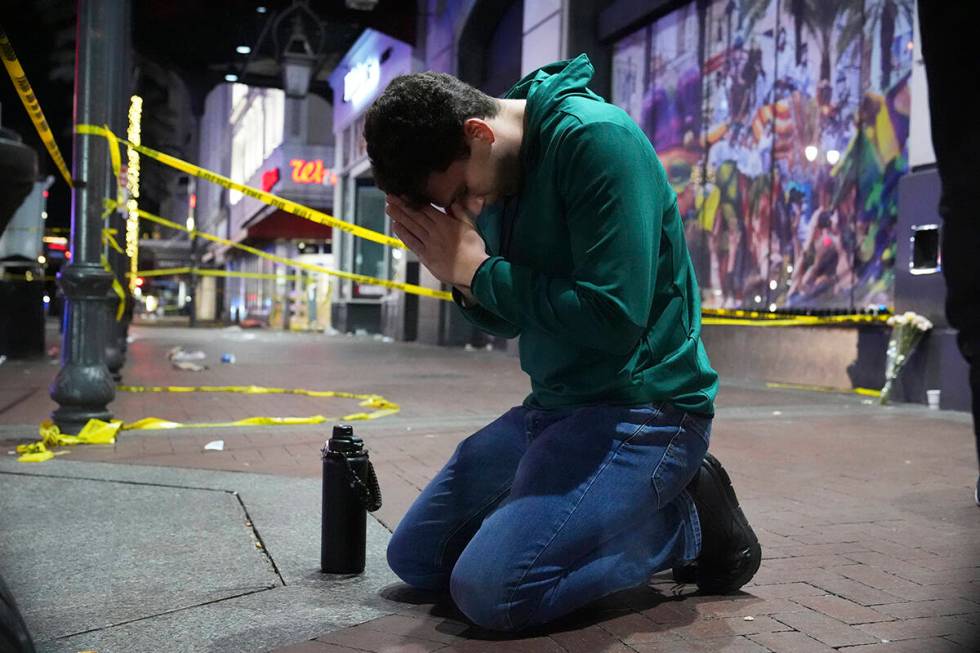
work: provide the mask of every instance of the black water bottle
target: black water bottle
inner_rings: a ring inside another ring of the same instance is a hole
[[[354,435],[352,426],[347,425],[334,426],[332,435],[322,450],[323,477],[322,500],[321,571],[327,573],[354,574],[363,572],[365,565],[366,533],[366,512],[379,509],[381,502],[380,492],[375,474],[362,440]]]

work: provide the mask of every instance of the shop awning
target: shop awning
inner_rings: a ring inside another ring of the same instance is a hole
[[[253,224],[247,226],[247,238],[258,240],[293,239],[332,239],[332,227],[313,222],[281,210],[276,209]]]

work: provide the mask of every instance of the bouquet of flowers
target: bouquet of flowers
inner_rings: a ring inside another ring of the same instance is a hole
[[[880,393],[880,404],[887,404],[895,380],[921,339],[934,325],[925,317],[910,311],[901,315],[891,316],[886,323],[893,328],[886,354],[886,382]]]

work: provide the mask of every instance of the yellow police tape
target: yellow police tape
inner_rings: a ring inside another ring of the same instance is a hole
[[[76,133],[103,136],[112,142],[121,143],[158,162],[199,178],[219,185],[230,190],[234,190],[267,204],[316,223],[327,225],[350,233],[355,236],[391,247],[401,249],[406,249],[405,245],[398,239],[342,220],[262,190],[236,182],[224,176],[169,155],[129,141],[113,134],[107,127],[94,125],[78,124],[75,128]]]
[[[881,391],[873,389],[860,387],[847,389],[830,386],[826,386],[802,384],[769,382],[765,385],[770,388],[781,389],[785,389],[832,393],[847,393],[870,397],[881,397]]]
[[[707,325],[778,327],[791,326],[843,326],[861,324],[887,324],[888,315],[851,314],[832,316],[788,316],[783,314],[735,309],[718,309],[702,308],[702,324]]]
[[[60,151],[33,90],[7,36],[0,26],[0,56],[21,100],[25,107],[41,139],[52,158],[56,166],[68,185],[72,186],[72,180],[64,159]]]
[[[170,276],[190,275],[210,277],[243,278],[271,280],[277,280],[298,281],[302,280],[301,275],[284,275],[272,273],[241,272],[213,269],[185,267],[176,267],[152,270],[137,271],[137,276],[147,278],[153,277]]]
[[[194,423],[183,423],[152,417],[128,423],[118,420],[106,421],[91,419],[76,436],[63,434],[50,420],[43,421],[39,428],[40,440],[36,442],[17,446],[18,462],[44,462],[63,452],[52,451],[53,447],[83,444],[114,444],[118,432],[132,430],[158,430],[184,428],[220,428],[242,426],[266,426],[320,424],[330,421],[356,421],[373,420],[400,412],[400,406],[379,395],[343,392],[269,387],[251,385],[247,386],[117,386],[118,391],[135,393],[166,392],[174,393],[215,392],[253,394],[283,394],[307,396],[317,398],[337,398],[361,400],[359,405],[373,411],[352,413],[339,418],[331,418],[320,415],[305,417],[277,417],[257,416],[226,422]]]
[[[273,255],[256,248],[193,229],[188,229],[184,226],[156,215],[147,212],[141,209],[136,210],[140,218],[173,229],[186,232],[194,236],[247,252],[256,256],[291,267],[351,280],[361,284],[376,285],[409,293],[449,301],[453,301],[450,293],[412,284],[381,279],[373,277],[336,270],[310,263]],[[106,200],[107,205],[116,205],[114,200]]]

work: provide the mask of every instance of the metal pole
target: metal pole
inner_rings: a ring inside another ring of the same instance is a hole
[[[62,349],[62,366],[50,388],[50,397],[60,405],[51,415],[62,432],[76,434],[92,418],[107,420],[112,416],[107,406],[115,397],[115,387],[105,361],[106,295],[111,287],[112,275],[101,267],[103,198],[109,166],[107,141],[101,137],[75,134],[73,141],[73,175],[71,237],[72,263],[59,273],[59,283],[66,298],[65,326]],[[78,14],[75,79],[74,123],[102,125],[109,120],[107,97],[110,83],[107,72],[109,58],[118,54],[119,38],[111,31],[116,22],[109,15],[119,11],[119,4],[113,0],[78,0]]]
[[[109,94],[107,98],[110,129],[117,135],[124,136],[126,132],[130,91],[129,58],[129,31],[128,14],[129,0],[117,0],[118,9],[110,12],[109,19],[115,18],[115,24],[106,26],[110,34],[115,34],[117,42],[109,45],[117,50],[116,56],[108,56],[107,73],[109,81]],[[120,298],[110,289],[107,299],[106,364],[115,382],[121,381],[121,370],[125,363],[127,326],[124,315],[117,320]],[[128,257],[111,247],[104,247],[115,277],[121,287],[127,290],[123,308],[129,300],[127,274],[129,267]],[[127,210],[123,204],[110,214],[107,221],[107,226],[115,231],[115,239],[125,249],[126,218]],[[112,174],[107,177],[107,196],[111,198],[118,197],[119,178]]]
[[[190,299],[189,326],[194,328],[197,324],[197,296],[198,278],[196,274],[191,274],[188,281]],[[192,234],[190,237],[190,253],[191,267],[196,270],[199,266],[198,245],[198,240],[197,236]]]
[[[189,204],[187,226],[194,230],[189,234],[190,252],[190,264],[192,269],[196,270],[200,263],[198,238],[196,232],[198,214],[196,206],[197,190],[196,180],[191,179],[188,187],[189,199],[194,198]],[[189,327],[195,327],[197,323],[197,311],[198,301],[197,296],[198,278],[196,274],[190,274],[188,280],[190,301],[189,322]]]

